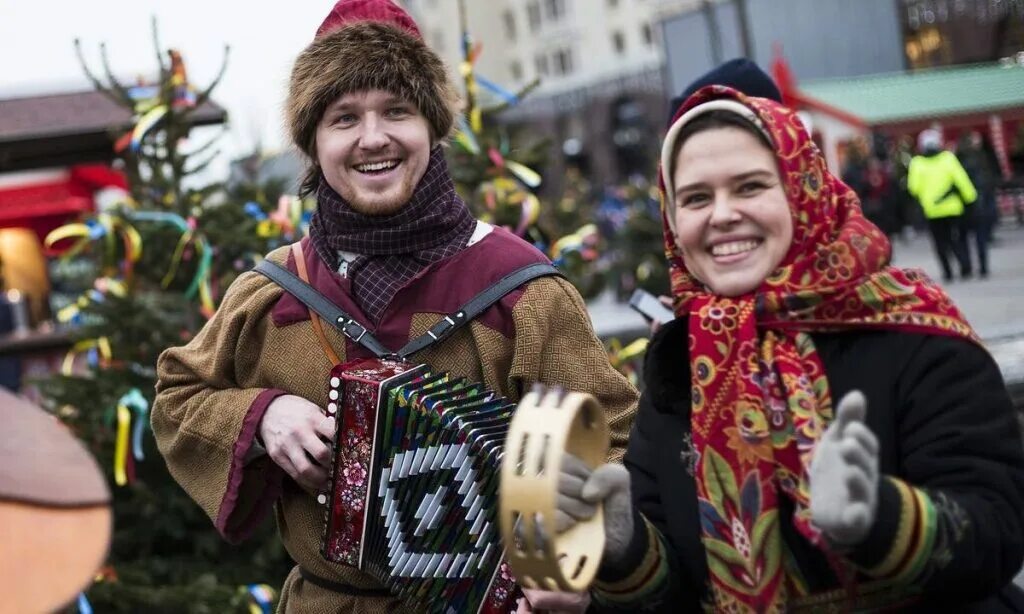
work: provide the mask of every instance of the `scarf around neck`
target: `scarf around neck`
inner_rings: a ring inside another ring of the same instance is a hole
[[[428,165],[410,200],[395,214],[384,216],[371,216],[357,212],[330,186],[322,175],[316,192],[318,206],[310,222],[310,238],[318,255],[336,272],[340,265],[339,250],[359,255],[349,264],[347,275],[351,281],[354,300],[376,325],[400,288],[430,264],[450,257],[465,247],[476,226],[476,220],[456,192],[441,147],[432,149]]]
[[[822,156],[794,112],[768,99],[753,98],[723,86],[709,86],[695,93],[677,113],[676,118],[701,103],[720,98],[735,99],[754,111],[759,126],[770,136],[793,219],[793,243],[777,269],[754,292],[738,297],[716,296],[688,272],[667,221],[673,201],[662,192],[664,235],[676,312],[690,321],[691,424],[702,541],[705,547],[713,599],[717,610],[771,612],[786,610],[786,602],[806,590],[785,561],[779,515],[780,496],[794,502],[793,525],[814,545],[827,549],[817,528],[812,524],[809,507],[809,467],[816,444],[833,417],[833,402],[823,365],[809,332],[882,329],[952,336],[978,341],[974,332],[943,290],[920,271],[889,267],[891,249],[887,237],[864,217],[856,194],[827,170]]]

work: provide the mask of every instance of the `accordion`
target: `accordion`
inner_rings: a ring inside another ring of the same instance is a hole
[[[337,424],[330,492],[320,495],[327,511],[321,554],[330,561],[354,566],[380,580],[391,592],[435,612],[514,612],[518,590],[504,559],[498,520],[498,485],[504,441],[516,405],[477,384],[419,365],[397,360],[367,359],[336,366],[331,374],[328,412],[335,415]]]

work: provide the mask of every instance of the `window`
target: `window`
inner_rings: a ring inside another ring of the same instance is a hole
[[[513,81],[517,82],[521,82],[523,79],[523,75],[522,66],[519,61],[512,61],[509,66],[510,73]]]
[[[536,31],[541,26],[541,17],[540,6],[538,0],[532,0],[527,6],[528,19],[531,31]]]
[[[514,13],[510,10],[506,10],[503,14],[503,19],[506,39],[509,41],[515,41],[516,37],[516,22]]]
[[[643,24],[641,30],[642,38],[644,45],[649,46],[653,46],[653,33],[652,28],[650,24]]]
[[[546,16],[549,20],[556,21],[566,14],[565,0],[545,0],[545,10]]]
[[[536,72],[538,76],[546,76],[548,73],[548,60],[546,55],[542,53],[535,56],[535,66]]]
[[[621,31],[616,31],[612,33],[612,44],[616,54],[621,55],[625,52],[625,37]]]
[[[572,54],[570,49],[566,48],[555,52],[553,57],[554,61],[554,70],[556,74],[563,75],[569,74],[573,71]]]

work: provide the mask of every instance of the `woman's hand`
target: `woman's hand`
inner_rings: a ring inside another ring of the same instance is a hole
[[[578,522],[592,518],[600,505],[604,505],[604,522],[606,539],[604,553],[607,559],[616,560],[624,555],[633,536],[634,524],[628,471],[622,465],[604,464],[593,471],[577,457],[567,454],[564,458],[559,477],[559,490],[556,514],[556,530],[560,533],[572,527]]]
[[[867,409],[865,396],[860,391],[852,391],[843,397],[837,407],[835,420],[826,430],[816,447],[810,470],[810,505],[813,524],[824,532],[830,543],[840,547],[856,545],[866,538],[875,521],[879,478],[878,463],[879,445],[876,437],[864,423]]]
[[[266,410],[259,427],[259,434],[270,458],[301,486],[311,493],[326,488],[328,481],[328,471],[331,461],[331,450],[328,442],[334,437],[335,423],[334,417],[326,417],[318,406],[300,397],[293,395],[284,395],[273,400]]]

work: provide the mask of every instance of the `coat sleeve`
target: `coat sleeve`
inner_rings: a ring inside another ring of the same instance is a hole
[[[267,319],[263,317],[269,310],[280,291],[259,274],[250,272],[240,276],[231,287],[214,316],[187,345],[166,350],[157,362],[157,391],[151,419],[156,442],[173,477],[204,510],[225,539],[236,543],[248,536],[266,516],[279,493],[283,472],[264,455],[253,459],[252,449],[260,420],[272,400],[286,392],[274,388],[257,385],[254,379]]]
[[[914,198],[919,198],[919,194],[921,179],[921,171],[920,160],[916,157],[912,158],[908,168],[907,177],[907,190]]]
[[[950,169],[953,179],[953,183],[956,187],[963,200],[964,205],[969,205],[977,200],[977,192],[975,187],[968,174],[955,154],[948,152]]]
[[[629,471],[634,509],[634,534],[627,552],[621,561],[603,564],[592,590],[595,607],[600,612],[625,612],[648,611],[683,612],[701,610],[702,582],[683,561],[683,557],[700,557],[693,560],[703,560],[704,552],[679,552],[668,537],[670,533],[657,477],[664,464],[659,462],[658,423],[660,416],[655,409],[650,396],[645,394],[641,399],[636,421],[631,433],[623,463]],[[672,475],[673,481],[679,480],[679,475]]]
[[[611,438],[609,461],[619,462],[623,455],[636,409],[638,393],[625,377],[612,367],[602,344],[595,334],[582,298],[570,283],[560,278],[543,278],[530,283],[514,309],[516,327],[513,358],[508,377],[510,390],[528,390],[533,383],[562,386],[565,390],[590,393],[599,401],[607,416]]]
[[[939,599],[946,595],[958,601],[990,596],[1011,581],[1024,559],[1024,533],[1021,512],[1024,507],[1024,454],[1018,421],[997,366],[986,350],[968,341],[946,337],[927,336],[897,379],[897,397],[903,401],[898,420],[898,475],[885,476],[881,481],[876,522],[866,541],[846,556],[871,577],[893,581]]]

